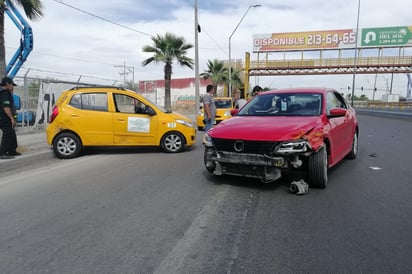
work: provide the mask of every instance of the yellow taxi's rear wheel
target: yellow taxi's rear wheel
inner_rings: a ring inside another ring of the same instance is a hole
[[[170,132],[163,136],[161,140],[161,146],[163,150],[164,151],[168,153],[177,153],[183,151],[183,150],[185,146],[185,140],[181,133],[175,132]]]
[[[53,144],[53,149],[57,157],[61,159],[68,159],[73,158],[78,156],[82,148],[82,145],[80,139],[75,134],[67,132],[63,133],[62,133],[55,137]]]

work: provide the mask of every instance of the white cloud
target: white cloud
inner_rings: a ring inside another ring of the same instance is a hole
[[[154,35],[170,32],[183,37],[190,43],[194,44],[194,0],[168,1],[134,1],[130,0],[114,1],[94,1],[68,0],[63,2],[129,28],[128,29],[91,16],[52,0],[42,0],[45,8],[43,18],[35,22],[29,22],[34,31],[34,49],[24,66],[31,69],[29,76],[48,74],[52,78],[68,77],[76,80],[80,75],[122,81],[121,66],[134,67],[134,81],[163,79],[163,64],[150,64],[143,68],[141,62],[149,56],[141,52],[142,47],[151,43],[150,37],[143,35],[138,31]],[[244,59],[245,52],[252,51],[252,34],[327,30],[356,28],[357,10],[358,0],[333,0],[329,1],[311,0],[304,1],[268,0],[257,1],[241,0],[237,1],[223,0],[221,1],[200,1],[198,15],[202,31],[199,35],[199,62],[200,72],[206,69],[207,60],[216,59],[228,60],[228,39],[249,6],[253,4],[261,4],[261,7],[251,9],[231,38],[232,59]],[[411,5],[409,0],[361,0],[360,28],[411,25],[410,16]],[[350,75],[339,76],[261,77],[257,79],[251,79],[251,84],[259,84],[272,87],[302,85],[329,86],[344,90],[352,81]],[[6,16],[6,50],[8,60],[18,46],[20,35],[18,31]],[[194,70],[175,66],[173,78],[194,77]],[[406,77],[402,75],[394,75],[394,88],[400,89],[406,87]],[[390,75],[379,75],[377,82],[384,89]],[[358,76],[360,84],[368,77],[369,84],[374,80],[374,76]],[[189,56],[194,58],[194,50],[189,50]],[[59,72],[71,75],[54,74],[50,72]],[[26,70],[22,70],[19,75],[23,75]]]

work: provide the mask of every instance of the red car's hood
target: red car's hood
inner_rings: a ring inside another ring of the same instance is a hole
[[[236,116],[220,123],[209,131],[208,134],[213,138],[235,139],[268,141],[283,140],[291,140],[299,138],[306,133],[321,123],[321,117],[317,116],[305,117],[284,117],[280,116],[274,117],[248,117]]]

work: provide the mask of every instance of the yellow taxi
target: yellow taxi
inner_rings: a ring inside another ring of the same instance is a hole
[[[164,152],[171,153],[177,153],[195,144],[196,136],[196,129],[191,120],[187,117],[175,112],[169,111],[133,91],[121,88],[111,87],[77,87],[63,92],[59,97],[53,109],[46,132],[47,143],[52,146],[57,158],[66,159],[77,157],[84,147],[155,146],[161,147]]]
[[[217,124],[224,120],[232,117],[231,115],[231,111],[233,108],[233,98],[229,97],[217,97],[215,98],[214,98],[216,109],[215,125],[216,124]],[[197,126],[199,130],[203,130],[205,125],[204,120],[204,111],[202,107],[201,108],[197,117]]]

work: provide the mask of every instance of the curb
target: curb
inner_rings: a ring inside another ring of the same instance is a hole
[[[45,162],[56,158],[53,151],[49,150],[50,151],[38,151],[37,153],[33,154],[17,156],[16,157],[15,159],[3,160],[1,160],[0,165],[0,173],[3,172],[19,169],[21,169],[28,166]]]

